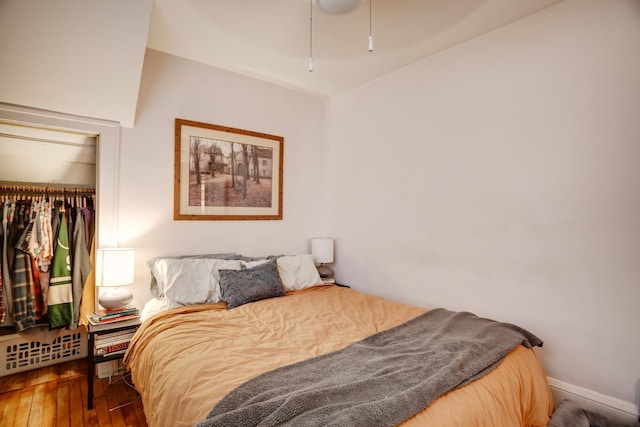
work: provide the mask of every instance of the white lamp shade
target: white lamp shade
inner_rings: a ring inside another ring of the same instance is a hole
[[[325,263],[332,263],[334,260],[334,240],[330,238],[313,238],[311,242],[311,249],[313,257],[316,263],[324,264]]]
[[[316,7],[322,11],[329,14],[336,15],[342,15],[347,14],[352,12],[358,8],[362,2],[362,0],[315,0]]]
[[[99,250],[99,260],[101,268],[101,280],[99,283],[100,286],[120,286],[133,284],[134,279],[135,251],[131,249],[109,248],[111,249],[103,249]]]

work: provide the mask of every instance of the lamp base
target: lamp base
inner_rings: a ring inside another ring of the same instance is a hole
[[[331,278],[335,275],[334,274],[333,270],[323,264],[319,265],[321,266],[317,266],[317,269],[319,274],[322,279]]]
[[[133,298],[132,293],[128,290],[121,287],[112,287],[107,290],[99,295],[98,301],[100,305],[106,309],[113,310],[123,308],[132,302]]]

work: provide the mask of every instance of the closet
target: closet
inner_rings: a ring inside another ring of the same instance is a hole
[[[9,105],[0,103],[0,213],[2,217],[0,240],[1,263],[0,320],[0,376],[11,374],[80,358],[87,356],[86,329],[81,321],[83,314],[93,311],[95,303],[94,254],[100,238],[106,247],[116,243],[115,226],[119,124]],[[102,194],[110,207],[106,209],[100,207]],[[104,168],[98,168],[98,159],[105,164]]]

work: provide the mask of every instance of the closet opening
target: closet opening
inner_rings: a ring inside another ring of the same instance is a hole
[[[59,215],[66,228],[64,236],[78,241],[67,240],[69,256],[58,256],[59,260],[67,259],[67,266],[80,272],[73,285],[69,282],[62,295],[71,291],[74,297],[64,299],[62,305],[48,304],[45,294],[37,294],[41,289],[34,284],[42,276],[33,273],[34,282],[27,289],[34,291],[27,294],[29,303],[24,302],[23,294],[19,295],[20,301],[15,301],[15,279],[23,276],[13,271],[7,276],[9,264],[4,245],[0,247],[2,254],[2,284],[0,320],[0,376],[7,375],[85,357],[87,353],[87,342],[83,316],[94,310],[96,305],[95,281],[94,277],[96,248],[117,246],[117,202],[120,126],[116,123],[0,103],[0,214],[3,218],[0,245],[8,243],[6,232],[10,230],[7,213],[24,215],[28,211],[29,219],[36,220],[35,212],[51,212],[53,216]],[[39,249],[36,244],[30,255],[19,261],[39,274],[42,266],[34,255]],[[44,276],[53,271],[53,266],[44,260]],[[56,286],[52,295],[54,299],[60,297],[60,288]],[[26,229],[30,221],[23,216],[21,220]],[[11,288],[5,288],[8,277]],[[84,284],[78,290],[76,283]],[[74,256],[83,261],[74,261]],[[37,229],[34,221],[32,229]],[[12,260],[16,251],[12,250]]]

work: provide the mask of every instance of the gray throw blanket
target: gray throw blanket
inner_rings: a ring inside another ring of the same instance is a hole
[[[628,421],[610,414],[601,413],[580,407],[577,403],[565,398],[558,406],[554,412],[547,427],[640,427],[640,422]]]
[[[338,351],[276,369],[249,380],[228,394],[214,407],[205,420],[195,425],[199,427],[228,426],[395,426],[419,412],[441,395],[466,384],[494,369],[508,353],[521,344],[529,348],[542,345],[542,341],[527,331],[516,326],[478,317],[466,312],[457,313],[442,309],[435,309],[394,328],[378,333]]]

